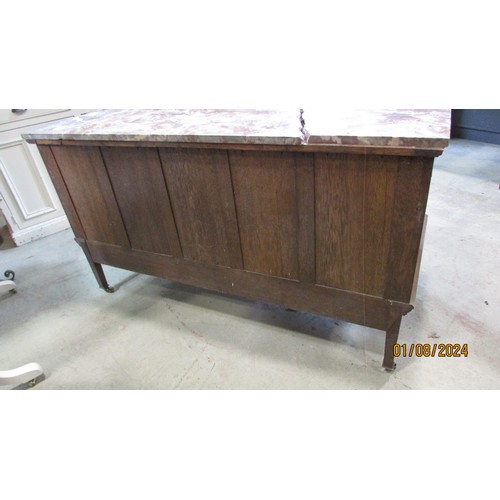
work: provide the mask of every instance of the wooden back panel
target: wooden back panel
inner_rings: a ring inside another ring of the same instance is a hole
[[[51,149],[74,205],[88,240],[99,241],[126,247],[130,247],[129,241],[113,191],[108,174],[101,155],[100,148],[96,147],[75,147],[53,146]]]
[[[230,156],[231,169],[234,185],[234,194],[238,218],[244,267],[247,270],[270,275],[298,279],[298,251],[296,243],[298,238],[298,217],[294,163],[293,155],[273,152],[231,151]]]
[[[182,254],[171,207],[169,195],[163,173],[158,151],[154,148],[133,148],[103,147],[101,149],[105,163],[129,238],[132,248],[175,256],[181,256]]]
[[[160,254],[177,256],[211,265],[221,266],[409,303],[419,251],[420,237],[434,158],[338,153],[312,153],[251,150],[189,148],[52,146],[53,159],[46,149],[45,156],[58,164],[48,169],[59,169],[67,191],[63,204],[72,213],[71,220],[82,226],[88,239]]]
[[[171,198],[174,215],[184,258],[227,267],[242,268],[242,261],[229,164],[226,151],[195,149],[161,149],[160,154],[164,172]]]

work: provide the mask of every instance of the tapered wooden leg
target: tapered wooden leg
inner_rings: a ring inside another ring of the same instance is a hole
[[[397,342],[402,318],[401,315],[392,325],[386,332],[385,349],[384,353],[384,357],[382,365],[387,371],[392,371],[396,368],[396,364],[394,362],[394,346]]]
[[[106,278],[103,270],[102,265],[89,260],[89,263],[99,285],[102,289],[109,293],[114,293],[114,288],[109,285]]]
[[[77,238],[75,240],[81,247],[87,259],[97,281],[100,287],[104,290],[109,293],[113,293],[115,291],[113,287],[110,287],[108,283],[103,270],[102,265],[93,261],[91,256],[87,245],[85,241]]]

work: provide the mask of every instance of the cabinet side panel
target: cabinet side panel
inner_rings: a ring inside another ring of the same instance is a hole
[[[50,146],[37,145],[38,149],[53,183],[62,205],[70,223],[74,233],[77,238],[86,239],[85,232],[71,197],[50,147]]]
[[[433,158],[415,157],[417,158],[400,158],[399,163],[391,232],[391,239],[386,289],[385,298],[410,303],[414,278],[419,252],[420,242],[424,220],[429,188],[432,172]]]
[[[173,212],[184,258],[229,267],[242,268],[242,261],[229,165],[226,151],[201,149],[159,148],[164,173],[170,195]]]
[[[331,154],[317,154],[315,158],[315,188],[316,198],[315,202],[316,224],[316,282],[326,286],[359,292],[364,291],[364,203],[365,157],[361,155]]]
[[[65,146],[52,146],[52,150],[88,240],[98,241],[126,247],[130,246],[126,232],[107,172],[104,165],[100,151],[98,147]]]
[[[175,256],[181,256],[181,251],[168,193],[157,149],[153,148],[137,148],[103,147],[101,150],[111,181],[132,248]]]
[[[229,155],[234,186],[235,199],[242,247],[244,267],[247,270],[269,275],[294,279],[299,279],[298,246],[299,237],[298,226],[296,171],[295,159],[293,153],[241,151],[230,151]]]

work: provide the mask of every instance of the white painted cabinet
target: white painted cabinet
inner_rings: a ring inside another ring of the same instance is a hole
[[[92,110],[0,110],[0,209],[3,213],[13,239],[17,246],[28,242],[68,228],[69,224],[41,157],[36,147],[27,143],[22,139],[21,135],[45,123],[62,118],[86,112]]]

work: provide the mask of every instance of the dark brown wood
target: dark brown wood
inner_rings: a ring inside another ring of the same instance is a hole
[[[39,141],[39,147],[72,226],[100,286],[109,291],[102,267],[106,264],[250,299],[274,303],[288,308],[326,315],[386,331],[384,367],[394,368],[392,348],[398,337],[402,316],[412,309],[422,246],[424,217],[435,151],[402,148],[279,146],[143,143],[63,141]]]
[[[157,149],[102,147],[102,153],[132,248],[181,257],[182,253],[168,193]]]
[[[234,188],[234,194],[237,212],[244,269],[268,275],[297,279],[299,275],[298,244],[299,238],[296,177],[294,156],[290,153],[238,151],[231,151],[229,155]]]
[[[390,371],[394,370],[396,366],[394,362],[394,346],[398,340],[402,317],[398,316],[393,322],[391,326],[387,329],[386,335],[383,361],[382,366]]]
[[[85,239],[86,235],[78,214],[70,195],[53,154],[50,146],[44,146],[40,145],[38,148],[41,156],[47,168],[49,174],[59,197],[74,233],[77,238]]]
[[[403,302],[410,302],[419,251],[428,193],[432,172],[433,161],[425,158],[401,158],[399,162],[391,231],[391,238],[387,281],[384,297]]]
[[[404,315],[413,308],[409,305],[370,296],[297,281],[288,279],[264,275],[243,270],[205,264],[201,262],[192,261],[89,241],[88,245],[93,262],[111,265],[141,273],[156,276],[215,291],[239,296],[255,300],[262,300],[289,308],[336,317],[343,320],[370,327],[385,330],[394,322],[393,317]]]
[[[114,292],[114,290],[108,283],[101,264],[94,261],[90,253],[87,242],[79,238],[75,238],[75,241],[79,244],[83,251],[86,257],[92,271],[100,288],[101,288],[107,292]]]
[[[56,160],[88,240],[101,241],[126,247],[130,246],[128,238],[103,160],[99,148],[91,147],[65,147],[53,146],[52,151]]]
[[[242,267],[242,260],[228,158],[226,151],[174,149],[161,149],[160,154],[164,172],[171,198],[172,206],[184,257],[190,259],[212,264],[238,268]]]
[[[298,228],[297,242],[298,246],[298,269],[300,281],[312,283],[316,282],[315,232],[315,186],[314,155],[295,154],[296,210],[297,210]]]
[[[366,157],[364,188],[364,234],[363,238],[364,258],[363,266],[364,274],[364,293],[379,296],[384,296],[390,250],[391,226],[393,215],[395,190],[399,160],[397,157],[382,156],[376,157]]]
[[[364,185],[365,157],[358,155],[326,155],[318,154],[315,159],[316,171],[316,269],[317,283],[328,286],[364,293],[364,202]]]

